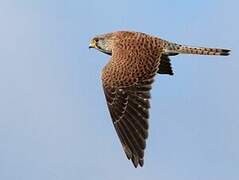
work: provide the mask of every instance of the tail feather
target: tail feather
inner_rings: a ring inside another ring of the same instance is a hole
[[[165,53],[169,55],[171,54],[175,54],[179,53],[184,54],[189,54],[206,55],[215,55],[226,56],[230,55],[230,50],[226,49],[214,48],[198,47],[194,47],[190,46],[182,45],[174,43],[167,42],[166,44]]]

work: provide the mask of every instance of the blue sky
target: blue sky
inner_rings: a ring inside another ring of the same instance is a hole
[[[87,1],[37,0],[2,0],[0,4],[0,140],[0,179],[9,180],[57,180],[94,179],[103,180],[108,179],[121,180],[143,179],[182,180],[233,180],[239,178],[239,146],[238,142],[239,132],[239,93],[238,75],[239,63],[238,44],[239,40],[238,9],[238,2],[234,0],[191,1],[187,0],[163,1],[133,1],[122,0],[117,2],[92,0]],[[167,76],[157,76],[152,93],[150,125],[150,135],[148,141],[144,167],[137,169],[126,159],[116,134],[112,126],[101,87],[100,74],[101,70],[108,60],[108,56],[93,50],[88,50],[89,40],[95,35],[116,30],[132,30],[146,32],[171,41],[198,46],[222,47],[232,49],[232,55],[228,57],[216,57],[183,55],[172,58],[175,75],[171,77]]]

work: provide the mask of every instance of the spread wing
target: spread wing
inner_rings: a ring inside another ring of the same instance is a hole
[[[152,37],[145,37],[147,36],[139,37],[135,33],[133,38],[129,36],[115,44],[112,52],[112,57],[108,64],[103,68],[102,75],[103,87],[112,121],[127,157],[129,159],[133,162],[134,166],[137,167],[138,165],[143,166],[144,162],[144,151],[146,147],[146,141],[148,134],[149,122],[148,124],[150,103],[149,103],[151,86],[152,85],[154,76],[158,73],[165,74],[172,74],[170,63],[168,58],[162,58],[163,48],[157,43],[157,39],[152,39]],[[164,59],[162,62],[162,67],[160,67],[160,60]]]
[[[139,166],[137,165],[143,166],[144,160],[144,150],[146,146],[146,140],[148,136],[148,127],[149,127],[148,123],[150,103],[149,102],[151,85],[153,82],[153,78],[142,81],[132,86],[120,88],[107,87],[103,87],[111,117],[115,128],[121,142],[124,150],[128,159],[131,159],[135,167]]]

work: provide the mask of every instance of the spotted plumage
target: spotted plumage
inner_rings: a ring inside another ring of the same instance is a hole
[[[229,55],[229,50],[224,49],[191,47],[172,43],[153,36],[138,32],[119,31],[98,36],[91,40],[90,47],[98,49],[98,50],[111,56],[111,59],[103,69],[102,74],[102,84],[111,118],[124,150],[128,159],[131,159],[135,167],[144,165],[144,152],[146,145],[146,140],[148,136],[148,131],[149,125],[148,121],[149,117],[150,100],[150,91],[156,74],[166,74],[173,75],[173,72],[170,61],[169,56],[173,56],[179,54],[217,55]]]

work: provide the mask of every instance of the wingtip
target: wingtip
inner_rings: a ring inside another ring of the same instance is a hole
[[[142,168],[144,164],[144,159],[140,159],[139,162],[139,164]]]
[[[137,168],[138,166],[138,162],[137,162],[132,159],[131,159],[134,167]]]
[[[137,160],[134,158],[131,159],[131,160],[135,168],[142,167],[143,167],[144,163],[144,159],[137,159]]]

